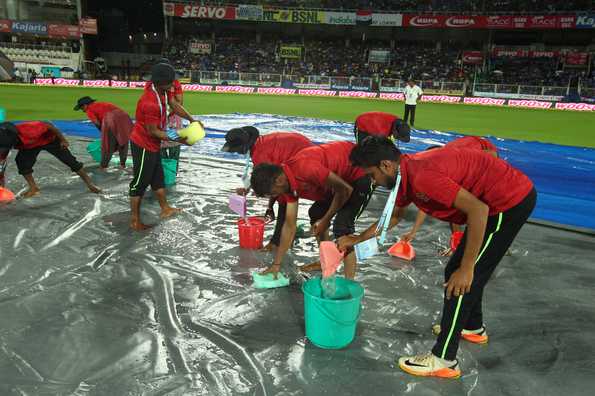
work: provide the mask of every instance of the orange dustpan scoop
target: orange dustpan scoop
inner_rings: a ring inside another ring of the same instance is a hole
[[[402,259],[412,261],[415,257],[415,251],[411,244],[408,242],[403,241],[399,241],[393,245],[388,249],[388,253],[391,255]]]
[[[322,272],[322,276],[325,278],[334,275],[342,260],[343,260],[344,254],[339,251],[335,243],[331,241],[322,241],[319,248],[320,252],[320,260]]]
[[[13,192],[5,188],[1,187],[0,188],[0,203],[7,203],[12,202],[15,198],[15,196]]]

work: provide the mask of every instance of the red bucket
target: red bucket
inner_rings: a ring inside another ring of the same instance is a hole
[[[249,217],[246,219],[242,219],[238,220],[239,239],[240,247],[246,249],[251,249],[253,250],[263,248],[263,243],[265,220],[261,217]]]

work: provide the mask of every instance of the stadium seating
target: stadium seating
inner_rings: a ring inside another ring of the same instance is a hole
[[[342,41],[308,41],[305,45],[305,58],[301,60],[286,60],[276,57],[278,41],[265,41],[258,44],[254,41],[237,38],[220,38],[215,41],[215,52],[207,55],[195,55],[187,52],[189,38],[177,37],[172,42],[165,55],[172,60],[177,68],[210,71],[253,73],[272,73],[302,76],[309,75],[370,77],[377,76],[384,78],[397,78],[436,79],[452,81],[459,81],[465,79],[457,62],[462,50],[454,48],[437,51],[436,49],[413,44],[409,45],[402,44],[392,52],[394,60],[389,68],[368,63],[367,56],[370,48],[388,46],[382,43],[366,45],[353,44],[347,48]]]
[[[206,4],[258,4],[270,6],[305,8],[342,9],[368,9],[384,11],[413,12],[446,12],[469,13],[485,12],[512,13],[544,13],[582,11],[591,11],[595,9],[594,2],[589,0],[552,0],[548,1],[530,0],[497,0],[493,1],[477,0],[359,0],[346,1],[332,0],[274,0],[270,1],[256,0],[239,1],[205,1]],[[195,0],[181,0],[188,2],[198,2]]]
[[[0,51],[6,54],[6,56],[14,62],[55,65],[62,66],[69,66],[73,61],[73,54],[69,49],[62,47],[48,47],[20,44],[16,45],[11,43],[0,43]]]

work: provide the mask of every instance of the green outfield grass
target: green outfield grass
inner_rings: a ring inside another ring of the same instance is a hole
[[[595,147],[595,114],[582,112],[504,108],[455,104],[437,104],[423,103],[418,106],[416,128],[458,132],[466,134],[488,135],[523,140],[530,140],[576,146]],[[192,114],[240,113],[262,113],[290,115],[352,122],[358,114],[368,111],[384,111],[402,115],[404,104],[400,102],[376,100],[312,97],[201,93],[190,93],[185,94],[185,106]],[[9,120],[60,119],[83,119],[86,115],[72,110],[77,98],[88,95],[98,100],[112,102],[133,114],[140,90],[105,89],[97,88],[43,87],[0,85],[0,107],[5,107]]]

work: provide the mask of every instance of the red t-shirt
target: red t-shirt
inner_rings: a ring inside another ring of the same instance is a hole
[[[183,91],[181,83],[177,80],[174,80],[172,87],[170,91],[172,96],[183,95]]]
[[[442,220],[458,224],[466,224],[466,215],[453,206],[457,194],[460,188],[464,188],[488,206],[490,216],[503,212],[519,204],[533,188],[533,184],[527,176],[503,160],[495,158],[489,154],[476,150],[444,148],[440,150],[432,150],[410,155],[401,155],[400,173],[402,177],[396,204],[400,207],[405,206],[412,202],[420,209],[430,215]]]
[[[292,193],[284,195],[282,200],[289,202],[295,202],[298,198],[302,198],[314,201],[332,200],[332,191],[325,185],[329,175],[332,171],[349,184],[366,175],[361,168],[354,167],[349,160],[349,156],[355,144],[350,142],[334,142],[305,148],[281,166],[288,178]]]
[[[136,118],[130,138],[137,145],[151,152],[157,152],[160,150],[161,140],[150,134],[146,127],[148,125],[154,125],[162,130],[166,130],[167,120],[167,102],[164,95],[158,95],[150,82],[145,88],[143,94],[137,103],[136,114]]]
[[[259,137],[256,141],[251,150],[251,158],[254,166],[264,163],[279,165],[287,161],[303,149],[314,145],[307,137],[298,133],[284,132],[274,132]]]
[[[394,121],[399,118],[393,114],[382,112],[368,112],[360,115],[356,118],[355,124],[358,130],[374,136],[391,137],[392,127]]]
[[[114,105],[107,102],[93,102],[87,106],[86,113],[88,117],[93,123],[101,125],[106,114],[119,108]]]
[[[174,80],[172,84],[172,87],[167,91],[168,99],[169,100],[175,99],[176,94],[177,95],[183,95],[183,89],[181,84],[178,80]],[[149,88],[152,84],[152,82],[147,82],[145,85],[145,89]]]
[[[464,137],[458,138],[446,144],[444,147],[450,148],[465,149],[485,150],[498,152],[498,150],[496,146],[487,139],[485,138],[474,136],[466,136]]]
[[[16,149],[23,150],[38,148],[53,142],[57,137],[54,132],[50,131],[48,123],[37,121],[32,121],[30,122],[24,122],[17,125],[16,126],[21,144],[15,146]]]

